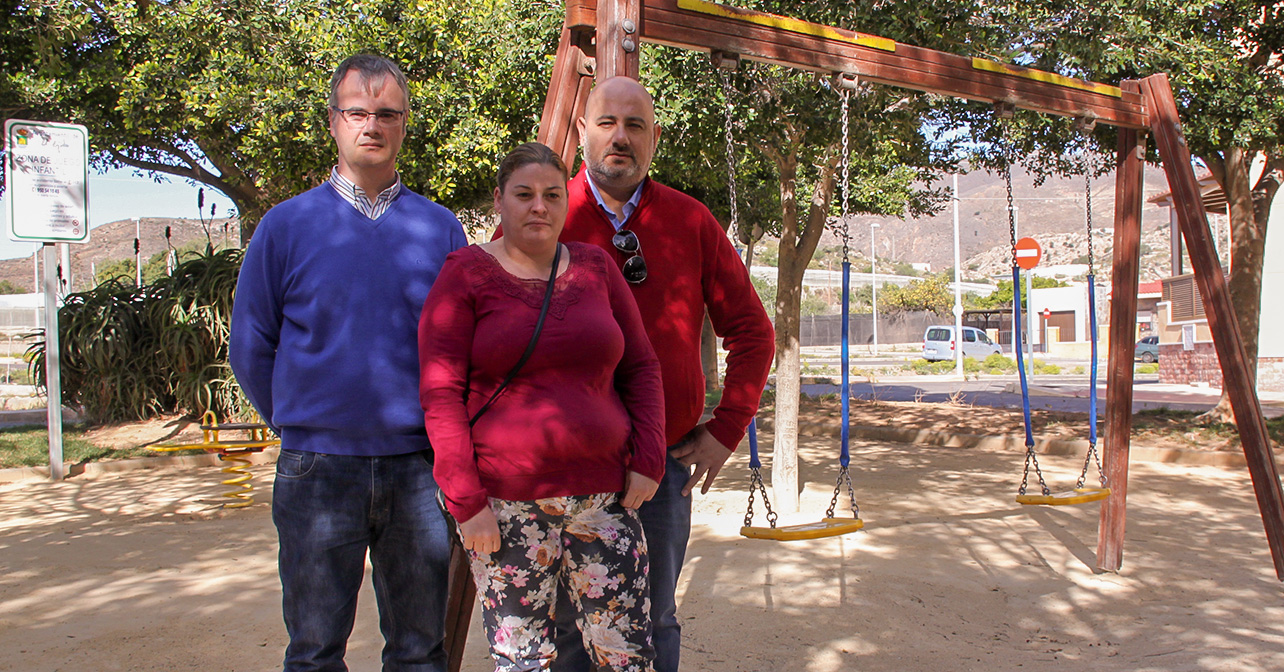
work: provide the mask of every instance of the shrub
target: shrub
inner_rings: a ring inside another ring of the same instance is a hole
[[[227,363],[232,301],[242,253],[240,249],[207,252],[180,263],[171,275],[139,288],[115,279],[91,290],[69,295],[58,313],[63,404],[82,408],[90,422],[129,421],[177,411],[198,416],[208,410],[222,417],[243,417],[248,407]],[[29,347],[31,368],[38,385],[44,385],[45,341]]]

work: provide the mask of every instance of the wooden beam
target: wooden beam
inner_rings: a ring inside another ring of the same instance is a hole
[[[1136,322],[1143,198],[1144,142],[1142,134],[1134,129],[1120,129],[1117,143],[1115,212],[1108,365],[1103,456],[1105,475],[1112,494],[1101,504],[1097,564],[1101,570],[1117,571],[1122,567],[1126,513],[1134,376],[1133,353]],[[1123,87],[1135,91],[1141,89],[1136,82],[1124,82]]]
[[[590,34],[581,29],[566,27],[562,32],[541,118],[537,140],[558,152],[569,169],[573,169],[573,164],[578,148],[578,135],[574,121],[582,116],[588,92],[592,85],[596,61],[587,54],[591,38]]]
[[[1177,107],[1166,74],[1155,74],[1141,81],[1151,115],[1151,126],[1174,200],[1174,208],[1204,305],[1207,319],[1223,374],[1223,388],[1231,402],[1278,578],[1284,581],[1284,497],[1265,422],[1255,388],[1255,377],[1249,369],[1239,325],[1208,225],[1199,187],[1192,168],[1190,154],[1181,130]]]
[[[640,67],[641,36],[644,29],[643,21],[642,0],[596,0],[597,7],[595,27],[596,31],[597,82],[617,76],[626,76],[638,80]]]
[[[701,51],[720,50],[750,59],[818,72],[852,72],[864,80],[983,102],[1008,102],[1022,108],[1060,116],[1088,117],[1104,123],[1131,128],[1145,128],[1148,122],[1142,98],[1137,93],[1098,83],[916,47],[865,34],[697,0],[637,0],[643,3],[642,41]],[[596,27],[599,3],[609,6],[608,0],[567,0],[567,26]]]
[[[470,562],[467,553],[457,539],[453,523],[449,532],[453,541],[449,568],[447,609],[445,619],[444,645],[448,658],[448,672],[460,672],[471,618],[476,600],[476,591],[470,568]]]

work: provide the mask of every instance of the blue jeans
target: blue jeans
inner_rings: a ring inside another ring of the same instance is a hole
[[[435,498],[437,490],[430,465],[417,453],[383,457],[354,457],[283,449],[278,459],[273,498],[273,520],[280,536],[279,569],[283,591],[283,614],[290,641],[285,653],[285,672],[347,672],[344,656],[355,618],[357,599],[369,550],[381,628],[385,641],[382,658],[384,672],[445,672],[448,660],[443,646],[450,538]]]
[[[682,496],[681,491],[690,477],[690,469],[671,456],[667,458],[665,474],[654,497],[638,508],[649,551],[652,640],[655,651],[655,672],[677,672],[679,667],[681,640],[681,628],[676,616],[676,588],[690,534],[692,495]],[[563,597],[558,601],[555,639],[558,656],[551,667],[554,672],[591,672],[593,667],[574,622],[575,609]]]

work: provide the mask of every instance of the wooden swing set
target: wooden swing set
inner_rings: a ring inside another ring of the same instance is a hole
[[[638,78],[641,44],[645,42],[751,60],[1048,114],[1118,126],[1113,261],[1105,415],[1104,470],[1111,487],[1101,507],[1097,559],[1098,568],[1113,572],[1122,566],[1129,462],[1133,376],[1133,346],[1139,276],[1143,173],[1146,133],[1153,135],[1174,200],[1174,207],[1204,305],[1262,517],[1277,577],[1284,581],[1284,495],[1227,285],[1219,265],[1167,74],[1160,73],[1114,86],[903,44],[877,36],[699,0],[566,0],[566,14],[537,138],[555,150],[571,166],[579,144],[574,121],[582,115],[592,83],[616,76]],[[454,563],[447,629],[452,671],[459,669],[473,598],[467,562]]]

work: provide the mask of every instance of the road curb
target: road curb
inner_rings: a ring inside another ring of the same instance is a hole
[[[178,466],[183,467],[209,467],[224,464],[216,453],[195,455],[165,456],[111,460],[83,463],[64,463],[64,472],[68,478],[77,478],[91,479],[104,475],[138,470]],[[50,469],[46,467],[23,467],[0,469],[0,483],[12,483],[33,480],[50,480]],[[279,453],[279,448],[273,447],[244,456],[252,465],[258,465],[274,463]]]
[[[964,434],[918,429],[872,426],[851,426],[849,430],[852,437],[870,440],[954,448],[978,449],[993,452],[1025,452],[1024,438],[1019,436]],[[1153,462],[1197,466],[1246,467],[1248,463],[1241,452],[1214,452],[1140,446],[1130,446],[1129,462]],[[1088,440],[1035,437],[1035,453],[1044,455],[1086,457],[1089,446]],[[798,434],[813,437],[840,437],[838,424],[800,422]],[[760,428],[770,432],[771,423],[759,421]]]

